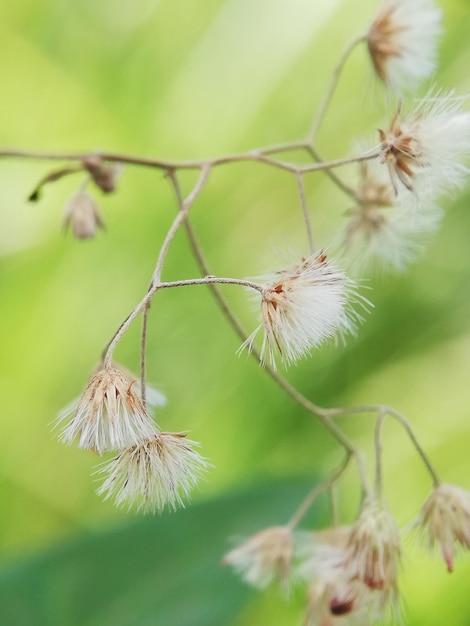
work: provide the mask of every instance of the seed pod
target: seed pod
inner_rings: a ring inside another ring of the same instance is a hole
[[[80,191],[71,198],[66,207],[64,215],[63,224],[63,229],[71,228],[74,237],[78,239],[86,239],[93,238],[99,228],[104,228],[104,222],[95,201],[90,195],[83,191]]]

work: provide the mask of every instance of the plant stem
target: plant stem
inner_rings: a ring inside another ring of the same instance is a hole
[[[409,422],[404,415],[392,407],[385,405],[366,405],[361,406],[342,408],[333,408],[328,410],[329,417],[338,417],[358,414],[361,413],[375,413],[387,415],[397,420],[403,427],[407,433],[411,442],[416,450],[432,479],[435,487],[439,486],[441,482],[437,472],[418,440]]]
[[[304,166],[273,158],[268,155],[280,152],[294,150],[307,149],[307,141],[289,142],[289,143],[206,159],[198,160],[176,161],[136,156],[122,153],[106,152],[53,152],[11,149],[0,150],[0,157],[23,158],[38,160],[69,161],[86,161],[92,158],[99,158],[104,162],[112,162],[153,168],[162,170],[167,173],[180,170],[201,170],[206,168],[210,169],[221,165],[238,162],[257,162],[269,165],[296,174],[327,170],[352,163],[375,158],[380,154],[376,151],[356,156],[331,160]],[[65,168],[62,175],[79,171],[83,168]]]
[[[152,297],[160,287],[159,283],[164,261],[168,252],[170,245],[189,210],[206,183],[210,172],[210,167],[206,166],[201,169],[200,175],[192,191],[184,201],[167,234],[160,250],[155,269],[153,273],[150,287],[145,296],[129,315],[122,323],[105,349],[102,357],[105,368],[111,366],[112,355],[117,344],[140,312],[150,303]]]
[[[312,230],[309,212],[306,198],[304,181],[302,175],[298,174],[296,176],[297,186],[301,207],[306,229],[308,243],[310,254],[314,254],[314,246]]]
[[[305,515],[316,499],[321,493],[332,488],[342,475],[346,469],[349,463],[351,457],[351,453],[347,452],[345,459],[338,469],[332,474],[328,480],[321,484],[314,487],[309,493],[292,516],[286,526],[292,530],[295,528]]]
[[[382,411],[378,413],[374,435],[375,463],[376,463],[375,482],[375,492],[377,497],[381,499],[383,488],[382,454],[381,437],[381,430],[386,414]]]
[[[328,409],[324,409],[310,401],[272,368],[269,364],[265,364],[264,369],[271,378],[277,383],[279,387],[308,412],[316,416],[333,436],[350,454],[354,456],[356,461],[363,494],[370,492],[364,461],[362,454],[330,418]],[[246,341],[248,335],[245,331],[214,282],[208,284],[220,308],[242,341]],[[203,255],[190,221],[186,218],[185,225],[192,250],[203,274],[210,275],[210,269]],[[178,203],[180,208],[182,195],[177,175],[174,173],[169,177]],[[256,360],[261,364],[261,353],[253,346],[251,353]]]
[[[362,35],[352,40],[344,49],[333,72],[327,89],[324,94],[323,98],[317,111],[307,137],[311,144],[315,143],[316,136],[326,114],[345,65],[350,55],[357,45],[365,41],[366,39],[366,35]]]
[[[357,201],[359,199],[357,194],[355,190],[344,183],[338,176],[334,171],[328,169],[324,172],[330,179],[339,189],[352,198]],[[323,160],[313,145],[309,145],[306,149],[307,151],[312,157],[316,162],[323,162]]]

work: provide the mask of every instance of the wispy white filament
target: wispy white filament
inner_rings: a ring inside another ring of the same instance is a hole
[[[263,340],[261,348],[261,356],[264,363],[267,359],[275,368],[277,353],[285,364],[292,363],[328,338],[355,332],[356,322],[362,319],[360,314],[349,306],[354,303],[358,303],[363,307],[368,303],[358,295],[356,284],[320,251],[301,261],[298,265],[278,271],[273,276],[272,282],[266,284],[261,296],[261,324],[244,343],[241,348],[251,348],[258,332],[263,331]]]
[[[160,433],[137,445],[123,451],[110,461],[102,465],[97,472],[105,475],[105,480],[97,493],[113,500],[117,506],[133,506],[146,511],[161,511],[166,505],[174,509],[178,505],[183,505],[183,498],[188,497],[190,492],[209,465],[205,459],[194,450],[195,442],[187,439],[183,433]]]

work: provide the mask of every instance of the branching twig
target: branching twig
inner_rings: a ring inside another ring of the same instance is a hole
[[[361,453],[329,417],[329,410],[316,405],[304,396],[268,364],[264,364],[264,369],[275,382],[295,401],[306,410],[317,417],[332,435],[349,453],[355,457],[357,464],[363,493],[369,492],[369,486],[363,458]],[[218,288],[216,282],[209,281],[209,286],[221,309],[242,341],[243,342],[247,339],[248,335],[245,331]],[[191,247],[203,274],[210,275],[210,269],[205,260],[192,227],[187,217],[185,223]],[[174,172],[170,177],[180,210],[182,195],[177,176]],[[251,353],[256,360],[261,363],[261,353],[253,346]]]
[[[345,459],[338,469],[332,474],[328,480],[314,487],[307,496],[292,516],[286,526],[293,530],[303,518],[316,499],[321,493],[330,489],[336,484],[347,468],[351,457],[351,453],[347,452]]]
[[[357,162],[377,158],[380,153],[376,150],[355,156],[336,159],[308,165],[296,165],[290,162],[278,160],[268,156],[277,152],[306,149],[307,145],[305,141],[285,143],[276,146],[200,160],[177,161],[157,159],[110,152],[96,152],[76,153],[46,152],[25,150],[5,149],[0,150],[0,157],[13,157],[40,160],[78,161],[83,162],[97,156],[104,162],[134,165],[159,169],[167,172],[182,170],[200,170],[206,168],[210,169],[219,166],[237,162],[260,162],[296,174],[300,174],[317,171],[323,171]]]
[[[428,456],[420,444],[409,422],[404,415],[392,407],[385,405],[366,405],[362,406],[341,408],[333,408],[328,410],[328,414],[331,418],[352,415],[356,415],[362,413],[371,413],[388,415],[394,418],[403,426],[409,437],[413,445],[423,462],[432,479],[435,486],[439,485],[441,481],[435,469]]]

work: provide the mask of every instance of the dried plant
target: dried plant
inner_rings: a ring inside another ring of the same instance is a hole
[[[156,293],[168,289],[207,285],[245,347],[284,392],[322,423],[346,454],[343,465],[321,484],[315,487],[286,524],[263,529],[227,554],[223,562],[234,567],[248,583],[261,588],[278,579],[283,585],[302,584],[307,588],[305,625],[374,624],[397,603],[402,549],[398,527],[383,497],[381,426],[390,417],[403,427],[428,472],[434,489],[416,519],[432,545],[439,544],[449,571],[453,569],[455,546],[470,547],[470,494],[461,488],[444,484],[404,415],[387,405],[329,408],[320,407],[291,385],[276,368],[291,366],[325,341],[359,332],[374,301],[371,292],[363,296],[363,282],[351,278],[352,269],[364,277],[378,264],[382,271],[402,271],[424,249],[425,241],[438,227],[445,195],[466,185],[470,152],[470,118],[465,98],[433,88],[421,98],[405,96],[406,88],[428,77],[434,69],[441,14],[433,0],[390,0],[383,3],[368,29],[344,48],[305,139],[214,158],[179,162],[106,152],[68,154],[1,149],[0,156],[59,161],[69,164],[44,176],[30,198],[37,201],[43,186],[80,171],[85,175],[84,183],[65,209],[64,223],[76,238],[92,238],[105,223],[92,196],[84,186],[95,187],[107,193],[116,192],[116,180],[124,166],[152,168],[164,173],[174,194],[177,212],[160,248],[148,291],[119,327],[102,353],[101,361],[78,401],[60,415],[61,440],[100,454],[113,452],[115,457],[99,466],[97,474],[105,477],[97,492],[119,504],[149,511],[180,505],[210,466],[184,433],[164,433],[153,420],[152,407],[162,404],[165,398],[147,386],[145,370],[149,307]],[[245,161],[254,161],[290,174],[296,182],[300,210],[305,227],[306,249],[291,264],[257,281],[215,275],[208,266],[191,221],[191,209],[202,194],[214,169]],[[324,161],[317,151],[316,138],[320,129],[327,130],[326,117],[345,64],[359,45],[365,46],[384,89],[400,93],[406,101],[397,103],[394,114],[381,125],[378,141],[354,155]],[[330,527],[306,536],[297,528],[319,494],[334,491],[351,460],[356,462],[362,502],[356,522],[341,528],[333,518]],[[326,174],[353,204],[335,238],[316,249],[304,178]],[[366,413],[375,419],[375,485],[370,484],[362,452],[345,433],[338,418]],[[172,242],[182,228],[203,276],[163,282],[162,273]],[[246,334],[220,290],[220,284],[242,287],[257,296],[262,321],[252,334]],[[143,317],[140,379],[113,362],[114,350],[139,315]],[[180,181],[182,171],[192,170],[199,176],[190,192],[184,197]],[[342,166],[357,166],[357,186],[349,186],[340,175]],[[309,164],[299,164],[290,154],[309,155]]]

